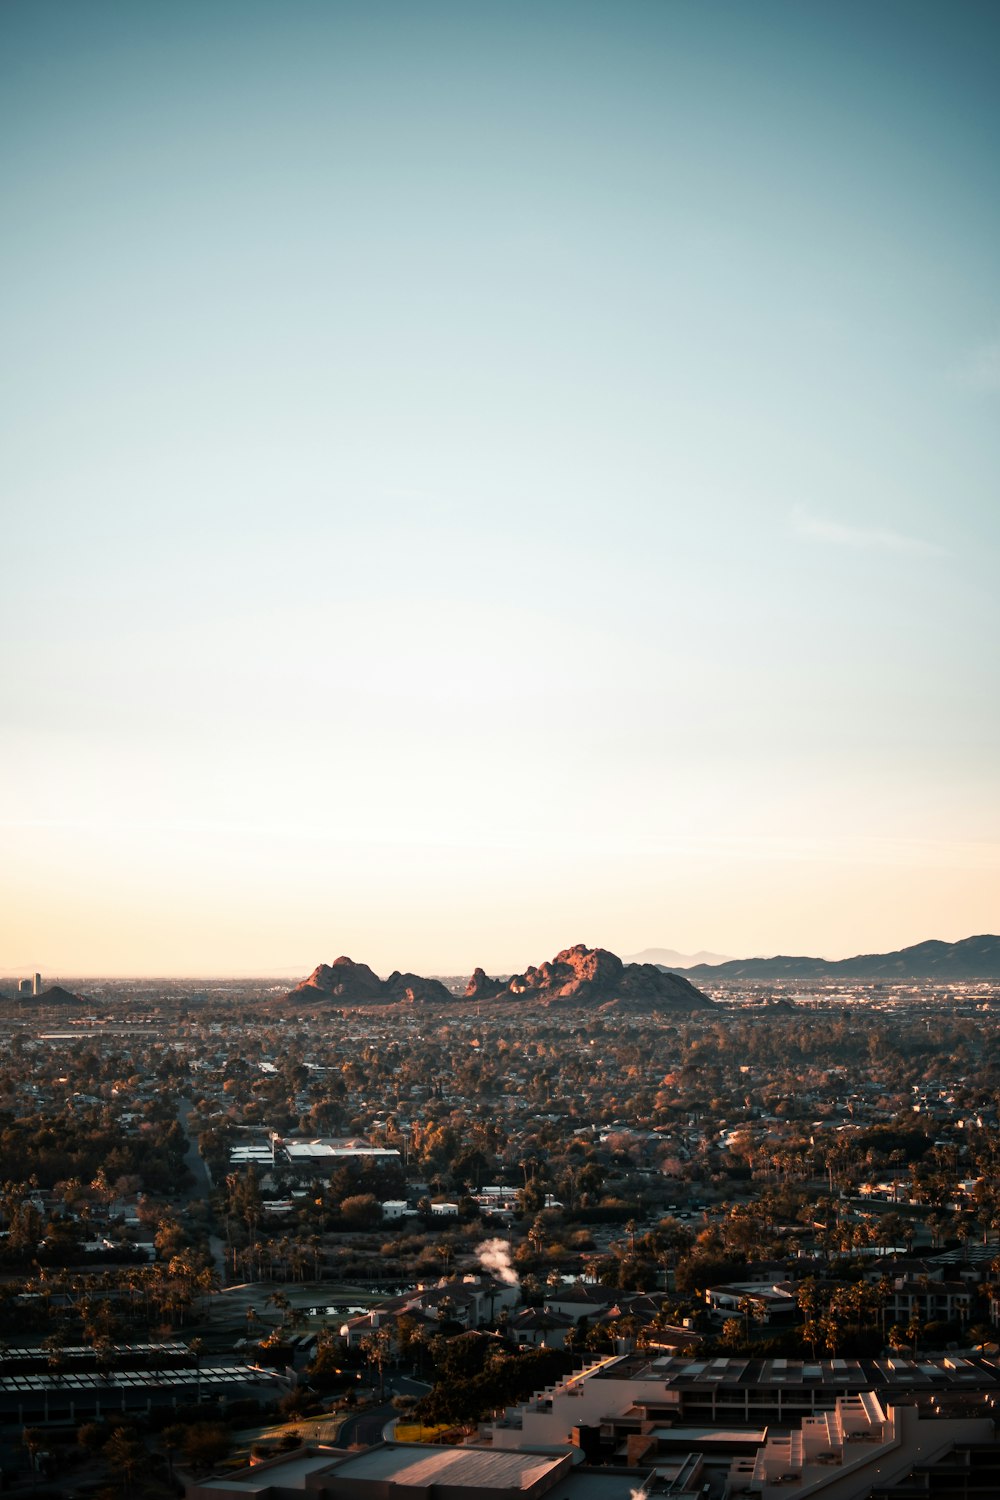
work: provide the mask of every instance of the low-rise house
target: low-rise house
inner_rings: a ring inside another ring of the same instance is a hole
[[[922,1322],[951,1321],[966,1323],[971,1320],[976,1298],[973,1288],[966,1281],[948,1281],[923,1278],[919,1280],[898,1280],[894,1285],[887,1314],[897,1323],[905,1324],[914,1316]]]
[[[381,1203],[382,1214],[385,1221],[397,1221],[407,1217],[419,1217],[418,1210],[410,1207],[405,1200],[386,1200]]]
[[[520,1309],[507,1318],[506,1337],[519,1346],[557,1348],[565,1348],[567,1334],[576,1327],[575,1321],[545,1305],[542,1309],[527,1307]]]
[[[345,1322],[340,1328],[340,1336],[349,1347],[358,1347],[374,1328],[393,1327],[403,1316],[435,1326],[443,1321],[454,1322],[469,1330],[493,1322],[499,1312],[515,1308],[521,1298],[518,1286],[486,1276],[468,1276],[459,1281],[442,1280],[432,1286],[424,1286],[382,1302],[376,1307]]]
[[[769,1285],[756,1282],[742,1282],[715,1286],[706,1290],[705,1299],[711,1310],[719,1316],[743,1315],[746,1298],[759,1305],[765,1320],[769,1322],[776,1318],[794,1317],[798,1308],[796,1287],[790,1282],[773,1283]]]

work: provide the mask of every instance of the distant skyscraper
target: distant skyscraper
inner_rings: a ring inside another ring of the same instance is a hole
[[[32,993],[36,996],[41,993],[42,985],[41,975],[37,972],[33,975],[32,988]]]

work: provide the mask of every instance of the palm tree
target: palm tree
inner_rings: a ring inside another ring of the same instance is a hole
[[[311,1247],[311,1242],[304,1243],[297,1239],[291,1243],[288,1257],[293,1279],[298,1282],[304,1282],[309,1264],[315,1253]],[[310,1238],[318,1242],[318,1237],[314,1236]]]
[[[883,1273],[874,1289],[875,1305],[878,1311],[883,1338],[885,1337],[885,1327],[888,1304],[893,1290],[892,1284],[887,1276]]]
[[[379,1376],[379,1397],[383,1400],[385,1395],[384,1374],[385,1366],[389,1359],[392,1351],[392,1329],[387,1325],[372,1330],[361,1342],[360,1346],[367,1360],[378,1368]]]
[[[915,1309],[911,1315],[906,1327],[906,1334],[912,1346],[912,1351],[915,1359],[917,1355],[919,1338],[922,1331],[922,1324],[918,1313]]]
[[[832,1357],[836,1357],[837,1349],[839,1345],[842,1332],[842,1325],[835,1311],[828,1308],[819,1319],[819,1328],[824,1338],[824,1344]]]
[[[969,1217],[963,1214],[958,1214],[955,1218],[953,1225],[954,1231],[962,1247],[964,1260],[968,1260],[968,1247],[971,1237],[971,1225]]]
[[[281,1329],[285,1328],[286,1316],[291,1309],[291,1305],[288,1297],[282,1289],[277,1289],[270,1293],[266,1300],[270,1304],[281,1314]]]
[[[939,1248],[941,1244],[942,1234],[945,1226],[945,1222],[942,1216],[935,1212],[931,1212],[927,1217],[925,1222],[927,1228],[931,1234],[932,1248]]]
[[[435,1248],[434,1252],[441,1260],[443,1264],[444,1274],[447,1275],[449,1267],[454,1251],[454,1246],[446,1240],[442,1240]]]
[[[752,1317],[755,1324],[763,1325],[767,1320],[767,1310],[766,1305],[760,1298],[749,1295],[744,1295],[739,1299],[738,1310],[743,1314],[745,1327],[745,1338],[748,1345],[750,1341],[750,1322]]]

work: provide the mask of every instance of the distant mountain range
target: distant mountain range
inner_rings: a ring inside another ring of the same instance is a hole
[[[641,1012],[709,1009],[714,1003],[686,978],[651,964],[626,963],[606,949],[589,949],[581,944],[558,953],[554,959],[507,979],[492,979],[478,967],[468,982],[464,995],[455,995],[437,980],[397,971],[383,981],[366,965],[341,956],[331,965],[321,964],[283,999],[270,1002],[271,1008],[285,1009],[290,1004],[305,1009],[375,1005],[438,1005],[467,1010],[470,1004],[507,1005],[521,1009],[583,1006]]]
[[[696,966],[714,966],[730,961],[730,956],[717,954],[702,950],[694,954],[685,955],[675,950],[663,948],[649,948],[623,958],[624,963],[651,963],[670,970],[686,970]]]
[[[808,957],[784,956],[729,961],[717,964],[701,963],[690,967],[676,966],[685,977],[694,980],[814,980],[929,981],[952,982],[1000,980],[1000,937],[982,934],[952,943],[930,940],[899,950],[882,954],[870,954],[834,961]],[[669,972],[675,972],[674,965],[664,965]]]
[[[396,971],[383,981],[368,965],[341,956],[332,964],[322,964],[285,995],[264,1002],[271,1009],[285,1010],[290,1003],[304,1010],[332,1007],[387,1006],[440,1006],[460,1010],[475,1006],[505,1004],[518,1008],[562,1006],[642,1012],[691,1011],[712,1007],[715,1003],[697,987],[722,981],[773,981],[1000,982],[1000,935],[979,935],[953,943],[930,940],[900,950],[834,961],[799,955],[727,960],[716,954],[693,955],[694,963],[673,962],[686,957],[666,949],[650,949],[624,960],[608,950],[577,945],[560,952],[553,959],[509,977],[492,978],[478,967],[467,982],[450,981],[450,989],[438,979]],[[26,1006],[94,1006],[95,1001],[55,984],[40,994],[17,997]]]

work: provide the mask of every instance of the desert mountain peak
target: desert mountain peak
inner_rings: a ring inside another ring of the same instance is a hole
[[[506,980],[490,977],[478,966],[466,985],[464,997],[458,998],[437,980],[395,970],[384,982],[368,966],[343,956],[331,964],[320,964],[307,979],[291,990],[287,1001],[312,1007],[327,1004],[348,1006],[408,1004],[461,1005],[463,1000],[476,1002],[504,1000],[526,1006],[563,1004],[643,1010],[703,1008],[713,1003],[682,976],[667,973],[650,964],[625,963],[611,951],[579,943],[558,953],[554,958]]]

